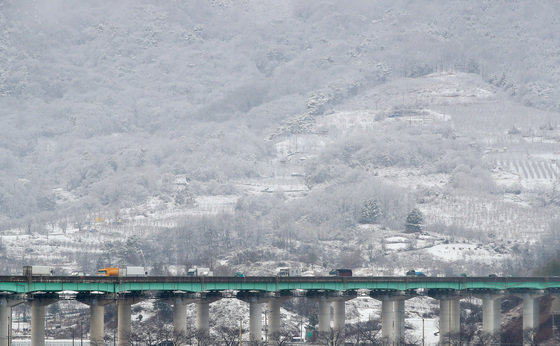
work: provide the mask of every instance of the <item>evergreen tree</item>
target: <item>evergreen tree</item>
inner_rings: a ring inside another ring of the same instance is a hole
[[[383,212],[377,200],[368,200],[364,202],[361,212],[360,223],[369,224],[378,222],[377,221],[379,217],[383,216]]]
[[[405,226],[405,230],[412,233],[415,232],[419,232],[423,229],[424,219],[423,215],[419,209],[415,208],[408,214],[408,215],[406,219]]]

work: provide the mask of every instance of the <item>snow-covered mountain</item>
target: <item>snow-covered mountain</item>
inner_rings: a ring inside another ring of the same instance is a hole
[[[432,1],[427,2],[251,1],[155,1],[85,2],[0,1],[0,123],[0,272],[19,273],[23,264],[55,264],[59,273],[90,272],[101,266],[127,264],[148,266],[153,274],[181,274],[191,265],[212,266],[216,274],[229,275],[239,270],[256,275],[273,275],[279,266],[300,266],[308,275],[325,274],[333,267],[351,267],[359,275],[399,275],[412,268],[434,275],[468,273],[474,275],[532,273],[557,253],[553,246],[558,228],[560,139],[558,91],[558,2]],[[413,222],[422,228],[421,232],[405,232]]]
[[[82,210],[131,206],[166,191],[169,181],[184,174],[201,190],[210,185],[229,185],[231,179],[262,177],[263,173],[258,165],[274,158],[276,141],[263,141],[281,130],[292,134],[306,130],[297,126],[308,114],[319,115],[336,109],[343,112],[362,99],[361,110],[378,111],[414,102],[431,103],[431,96],[415,94],[412,89],[415,78],[443,70],[476,73],[522,104],[557,110],[557,67],[555,62],[558,3],[554,2],[467,3],[459,1],[435,1],[419,4],[387,1],[351,2],[197,1],[188,3],[136,1],[82,3],[78,5],[65,1],[5,1],[0,4],[0,58],[3,62],[0,73],[3,133],[0,144],[2,174],[0,215],[5,222],[54,212],[72,214]],[[382,96],[381,85],[402,90],[388,99],[368,103],[373,89]],[[501,109],[499,105],[491,111],[492,117]]]

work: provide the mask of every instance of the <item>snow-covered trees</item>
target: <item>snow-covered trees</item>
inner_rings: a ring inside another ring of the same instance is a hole
[[[424,226],[424,217],[422,213],[419,209],[415,208],[408,214],[406,218],[405,225],[405,230],[408,232],[421,232]]]
[[[371,199],[364,202],[361,212],[361,217],[359,221],[362,223],[376,223],[379,217],[383,216],[383,212],[380,206],[378,201],[374,199]]]

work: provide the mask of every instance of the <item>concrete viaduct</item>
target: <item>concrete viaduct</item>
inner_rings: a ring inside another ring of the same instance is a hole
[[[460,317],[459,300],[468,296],[475,296],[482,299],[483,319],[483,331],[491,335],[498,335],[500,326],[500,300],[507,295],[516,295],[523,299],[523,330],[533,331],[538,328],[539,320],[538,299],[543,296],[560,294],[560,277],[243,277],[162,277],[36,276],[0,276],[0,346],[8,346],[9,326],[12,307],[23,302],[31,303],[31,346],[45,346],[45,307],[57,300],[60,292],[75,291],[77,300],[90,306],[90,341],[92,345],[102,345],[104,334],[104,305],[116,301],[118,306],[118,346],[130,345],[128,336],[131,332],[131,306],[149,295],[166,300],[173,305],[174,329],[177,334],[186,332],[186,305],[192,303],[196,304],[197,310],[196,329],[202,333],[209,333],[209,304],[226,296],[233,296],[250,304],[250,340],[260,341],[262,326],[261,318],[262,304],[268,304],[269,316],[268,338],[272,340],[281,330],[280,307],[281,301],[295,295],[302,295],[318,301],[319,333],[344,332],[345,318],[345,302],[357,296],[358,291],[382,302],[382,338],[389,344],[399,344],[404,337],[405,300],[421,295],[438,299],[440,303],[440,345],[451,343],[450,338],[460,331]],[[334,311],[334,321],[331,329],[331,304]]]

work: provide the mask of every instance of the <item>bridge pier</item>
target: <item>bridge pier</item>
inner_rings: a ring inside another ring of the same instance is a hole
[[[8,346],[9,344],[8,338],[9,334],[9,330],[12,326],[9,326],[10,320],[9,322],[9,317],[11,314],[11,307],[7,304],[7,300],[5,297],[1,297],[0,300],[0,346]]]
[[[404,306],[405,300],[389,298],[387,299],[382,299],[382,310],[381,314],[382,320],[382,340],[385,340],[390,343],[400,342],[404,337]]]
[[[238,292],[237,298],[245,302],[249,303],[249,309],[250,313],[249,320],[249,338],[252,343],[262,342],[262,303],[270,303],[270,299],[277,299],[272,296],[258,292]],[[276,326],[279,328],[280,322],[279,302],[275,302],[273,307],[275,311],[273,319]],[[271,334],[267,334],[268,338]]]
[[[321,340],[325,342],[340,342],[344,340],[345,322],[345,302],[356,297],[357,295],[356,291],[351,290],[347,291],[308,291],[306,295],[310,298],[318,300],[318,333]],[[332,329],[331,326],[331,304],[333,307],[334,319]]]
[[[539,317],[540,313],[539,304],[539,299],[542,295],[541,291],[537,292],[529,292],[521,294],[521,298],[523,299],[523,345],[532,344],[533,339],[535,335],[538,331],[539,325]]]
[[[325,334],[330,332],[330,302],[325,294],[318,297],[319,308],[318,306],[318,330],[319,334]]]
[[[262,339],[262,304],[261,300],[256,297],[251,297],[249,302],[250,306],[250,321],[249,325],[250,339],[251,342],[260,342]]]
[[[50,304],[54,302],[58,299],[58,295],[47,294],[43,294],[39,295],[33,295],[31,303],[31,346],[45,346],[45,307]]]
[[[334,333],[338,340],[345,341],[345,312],[346,314],[345,305],[346,301],[355,298],[358,294],[354,291],[349,291],[347,292],[339,292],[339,296],[333,298],[333,327]]]
[[[455,339],[460,333],[460,295],[442,295],[437,298],[440,302],[440,317],[439,321],[440,329],[440,345],[453,344]]]
[[[332,302],[333,308],[333,327],[335,334],[339,334],[340,340],[344,340],[345,322],[345,299],[341,298],[336,299]]]
[[[174,303],[173,308],[173,317],[174,335],[179,336],[177,335],[182,335],[186,334],[186,316],[187,304],[185,304],[180,301]]]
[[[201,337],[209,334],[209,305],[214,302],[221,299],[221,295],[208,292],[208,293],[203,292],[196,300],[197,315],[196,326],[197,332]]]
[[[11,325],[11,317],[12,307],[19,304],[23,302],[23,299],[18,295],[7,295],[5,296],[0,296],[0,346],[9,346],[11,342],[10,343]]]
[[[404,291],[397,291],[392,293],[381,293],[371,292],[370,296],[375,299],[380,300],[382,303],[381,321],[382,325],[382,340],[384,344],[398,344],[403,341],[405,336],[404,334],[405,300],[413,297]]]
[[[187,326],[186,313],[188,304],[197,302],[196,295],[187,293],[166,293],[158,297],[173,306],[173,330],[174,336],[176,340],[182,342],[187,333]]]
[[[287,296],[274,296],[269,298],[268,299],[268,307],[270,314],[269,313],[267,336],[267,340],[278,340],[280,336],[281,328],[282,324],[280,312],[281,303],[290,298]]]
[[[187,324],[186,315],[187,305],[196,301],[196,300],[190,297],[185,296],[181,295],[177,295],[169,300],[173,305],[173,319],[174,333],[175,337],[181,339],[181,336],[186,336],[187,330],[186,326]]]
[[[480,297],[482,300],[482,328],[483,332],[499,340],[500,327],[501,315],[501,303],[503,296],[502,294],[488,293],[480,295]]]
[[[93,346],[104,346],[104,306],[114,301],[113,297],[109,298],[107,294],[79,294],[76,298],[80,302],[90,306],[90,344]]]
[[[118,314],[117,329],[117,334],[118,346],[127,346],[131,344],[131,306],[141,301],[141,297],[137,296],[125,296],[123,297],[119,297],[117,303]]]
[[[104,305],[98,304],[91,304],[90,307],[90,345],[104,345]]]
[[[278,339],[279,334],[281,330],[281,323],[280,306],[280,302],[281,304],[280,298],[271,298],[268,302],[268,308],[270,313],[269,316],[269,324],[267,332],[267,340],[274,340]]]

